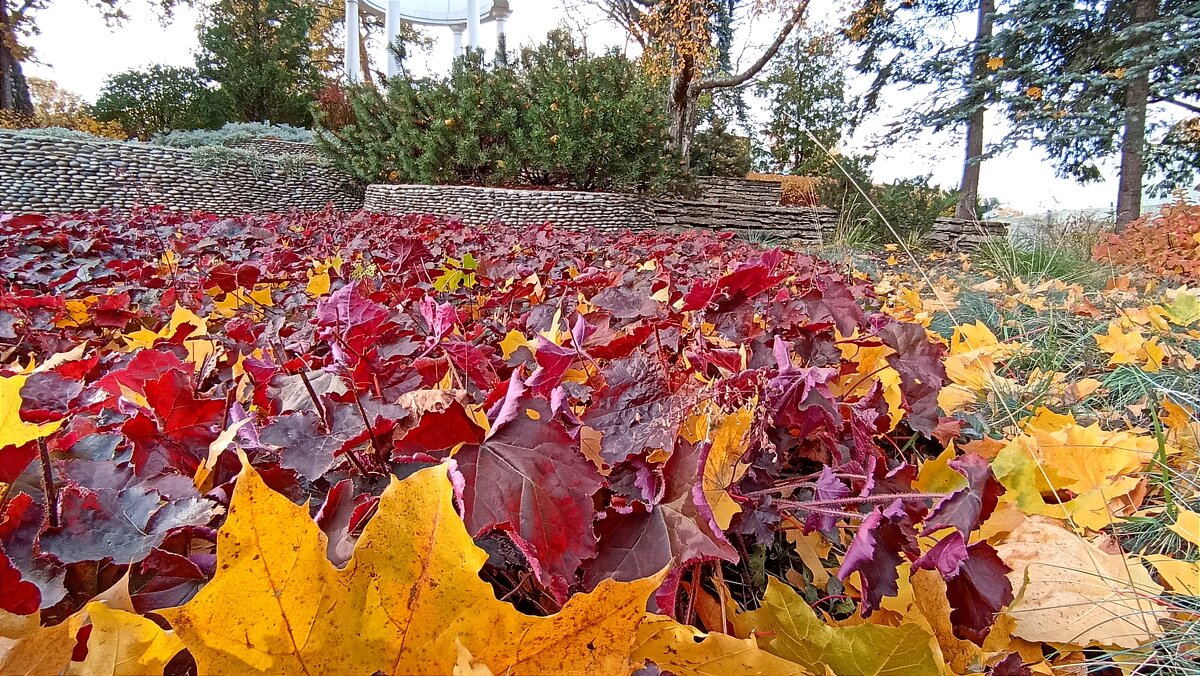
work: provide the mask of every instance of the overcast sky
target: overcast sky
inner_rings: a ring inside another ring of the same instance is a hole
[[[196,44],[197,10],[182,8],[168,26],[160,24],[149,3],[130,0],[124,4],[132,19],[113,31],[84,0],[58,0],[37,15],[42,34],[32,40],[39,63],[29,66],[28,75],[50,78],[89,100],[94,100],[106,76],[131,68],[152,64],[191,65]],[[1031,213],[1054,209],[1110,208],[1115,199],[1115,166],[1106,181],[1085,186],[1055,177],[1053,167],[1035,150],[1017,149],[1005,156],[987,161],[982,168],[981,195],[998,198],[1004,206]],[[514,12],[508,23],[509,47],[539,41],[548,31],[564,22],[585,34],[588,46],[593,50],[609,45],[626,46],[623,32],[604,22],[597,15],[556,0],[511,0]],[[881,150],[874,167],[877,180],[885,181],[932,173],[934,183],[956,187],[961,175],[961,143],[956,135],[942,134]],[[448,29],[433,28],[430,33],[438,40],[429,55],[416,63],[417,69],[447,70],[451,55],[451,35]],[[756,59],[758,44],[770,39],[764,36],[779,24],[761,20],[741,31],[744,63]],[[860,151],[888,120],[882,118],[873,121],[843,145],[842,151]],[[817,0],[812,15],[816,21],[833,21],[833,0]],[[481,33],[485,49],[495,49],[494,28],[484,24]],[[893,96],[893,107],[903,107],[903,95]]]

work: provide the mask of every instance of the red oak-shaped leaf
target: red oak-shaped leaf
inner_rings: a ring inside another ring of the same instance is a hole
[[[41,553],[38,543],[38,538],[45,522],[46,510],[26,493],[20,493],[11,498],[0,516],[0,550],[13,568],[20,572],[20,578],[35,585],[38,589],[42,608],[48,608],[59,602],[67,592],[63,584],[65,572],[62,565]]]
[[[820,324],[833,323],[842,335],[847,336],[853,335],[855,328],[866,325],[866,317],[850,289],[845,283],[835,279],[829,275],[820,275],[815,278],[813,287],[792,300],[803,311],[811,323]]]
[[[20,390],[21,402],[21,419],[27,422],[38,423],[63,419],[69,412],[73,402],[83,390],[83,383],[77,379],[65,377],[52,371],[29,374]]]
[[[716,526],[702,490],[698,490],[703,444],[692,444],[681,440],[664,467],[664,488],[661,500],[648,508],[640,504],[626,514],[611,510],[595,524],[600,539],[596,558],[588,564],[584,579],[586,588],[591,589],[602,580],[610,577],[622,581],[634,580],[660,571],[670,563],[680,568],[699,560],[714,560],[737,561],[737,553]]]
[[[249,264],[243,264],[236,267],[227,263],[222,263],[208,271],[208,281],[214,286],[225,292],[232,292],[240,288],[253,289],[261,275],[261,270],[256,266]]]
[[[192,366],[183,361],[173,352],[163,349],[140,349],[128,360],[123,367],[109,371],[97,384],[106,391],[115,396],[122,395],[121,385],[134,392],[145,395],[145,383],[159,380],[163,375],[173,370],[191,374]]]
[[[17,615],[31,615],[40,609],[41,593],[37,586],[31,582],[23,579],[21,572],[15,566],[4,552],[0,549],[0,609]]]
[[[819,501],[836,500],[846,497],[850,492],[849,487],[834,475],[831,467],[827,465],[822,470],[813,493],[814,500]],[[804,524],[806,532],[819,531],[827,536],[831,541],[835,541],[835,526],[839,518],[836,514],[825,512],[810,512],[805,519]]]
[[[933,532],[944,527],[954,527],[965,537],[991,515],[1006,488],[993,476],[989,461],[972,453],[950,461],[948,465],[968,479],[968,485],[943,498],[935,505],[926,521],[924,532]]]
[[[798,367],[792,366],[786,342],[776,337],[773,348],[779,371],[766,385],[764,404],[775,426],[772,435],[782,451],[802,441],[823,441],[828,446],[832,446],[842,427],[841,415],[834,403],[834,397],[827,383],[837,376],[837,369],[821,367]]]
[[[209,499],[190,497],[167,501],[156,490],[135,483],[121,489],[104,489],[93,491],[73,485],[66,487],[60,495],[60,527],[47,529],[41,536],[41,548],[65,563],[110,559],[119,564],[141,561],[175,528],[204,525],[213,517],[215,505]]]
[[[330,340],[340,361],[348,360],[350,356],[364,354],[367,348],[378,340],[381,328],[391,315],[388,308],[365,295],[361,282],[354,282],[344,286],[321,300],[316,309],[317,324],[321,327],[321,336]]]
[[[602,433],[601,454],[607,464],[614,464],[645,449],[664,449],[672,447],[682,415],[680,399],[669,391],[666,377],[659,363],[638,355],[609,364],[603,371],[607,385],[603,390],[596,394],[592,405],[583,416],[584,423]]]
[[[359,397],[362,410],[352,401],[336,401],[330,396],[321,397],[325,414],[324,423],[314,411],[305,411],[277,416],[258,435],[262,443],[279,449],[281,466],[295,471],[312,481],[319,479],[332,467],[337,456],[371,440],[372,436],[378,439],[394,429],[400,421],[407,417],[407,411],[399,406],[387,405],[365,397]],[[371,426],[369,430],[364,421],[364,413]]]
[[[517,415],[511,421],[496,429],[482,444],[463,447],[455,457],[465,481],[463,496],[466,524],[471,533],[479,535],[494,528],[512,531],[533,546],[546,585],[563,594],[581,562],[596,555],[596,537],[593,530],[595,515],[592,495],[601,487],[602,481],[594,466],[581,454],[579,441],[571,437],[561,423],[551,416],[548,402],[539,398],[525,398]]]
[[[31,441],[21,446],[5,446],[0,451],[0,483],[10,484],[16,481],[38,454],[38,446],[37,441]]]
[[[896,352],[887,356],[887,362],[901,375],[901,391],[909,413],[908,422],[911,428],[929,437],[933,436],[939,422],[938,394],[946,381],[946,374],[943,362],[944,348],[930,341],[923,326],[919,324],[892,322],[878,331],[878,337]]]
[[[146,400],[154,414],[154,421],[141,412],[124,424],[123,431],[134,443],[133,464],[139,476],[150,477],[169,472],[192,476],[203,459],[207,457],[209,445],[217,438],[224,419],[225,405],[223,400],[198,398],[193,393],[190,376],[182,371],[171,370],[162,374],[157,380],[147,381],[144,385]]]
[[[409,410],[417,420],[402,436],[394,440],[392,456],[395,461],[419,453],[434,454],[448,451],[460,444],[480,444],[483,440],[485,431],[468,413],[462,402],[449,390],[419,390],[404,394],[398,399],[398,404]]]
[[[613,318],[626,322],[645,317],[652,317],[658,314],[662,305],[651,297],[654,293],[651,289],[653,280],[646,278],[641,278],[627,285],[610,287],[596,294],[591,300],[594,305],[611,312]]]
[[[994,676],[1033,676],[1033,672],[1031,668],[1025,665],[1020,653],[1016,652],[1011,652],[993,666],[988,673]]]
[[[843,580],[856,571],[860,573],[863,597],[862,614],[866,616],[880,607],[883,596],[895,596],[898,592],[899,566],[904,562],[906,553],[910,559],[919,555],[920,551],[909,517],[901,501],[897,500],[883,509],[877,507],[862,521],[836,575]]]
[[[179,554],[156,548],[143,560],[131,568],[131,583],[132,600],[136,611],[143,613],[184,604],[194,596],[211,576],[211,570],[208,575],[193,559]]]
[[[1015,598],[1008,576],[1010,569],[999,557],[995,549],[984,540],[967,546],[963,534],[956,530],[949,534],[913,563],[913,569],[937,569],[947,584],[947,595],[951,608],[950,619],[956,637],[970,641],[982,646],[995,620],[996,613]]]
[[[327,494],[325,501],[315,517],[316,523],[327,536],[327,556],[334,565],[341,567],[352,557],[354,545],[356,540],[351,534],[350,525],[355,506],[351,479],[344,479],[333,486]]]

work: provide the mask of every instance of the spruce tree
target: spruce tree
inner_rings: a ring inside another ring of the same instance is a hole
[[[311,55],[308,34],[316,16],[315,7],[306,0],[217,0],[210,8],[200,28],[197,66],[202,76],[216,82],[231,102],[234,115],[241,121],[269,122],[308,126],[312,123],[311,106],[321,82],[318,68]]]
[[[1029,140],[1053,157],[1062,175],[1085,181],[1101,179],[1100,161],[1119,156],[1120,172],[1115,212],[1119,228],[1139,217],[1146,176],[1159,178],[1149,192],[1161,195],[1191,182],[1200,167],[1200,138],[1189,131],[1200,104],[1200,0],[1020,0],[1000,17],[993,61],[1006,84],[1005,99],[1014,128],[1008,140]]]
[[[821,173],[830,160],[823,148],[833,149],[852,125],[854,106],[845,96],[845,71],[834,40],[829,36],[800,33],[792,37],[772,62],[766,76],[755,87],[756,93],[768,100],[768,121],[764,127],[768,168],[776,172],[806,175]]]
[[[989,53],[996,10],[995,0],[861,0],[847,22],[845,35],[861,52],[856,68],[859,72],[874,75],[872,86],[863,100],[863,113],[875,112],[884,90],[893,85],[903,89],[920,88],[920,102],[905,110],[885,140],[892,142],[930,130],[961,129],[964,133],[964,166],[955,215],[960,218],[975,218],[979,195],[980,165],[985,158],[984,145],[985,112],[989,102],[994,100],[996,83],[989,66]],[[970,36],[963,37],[956,27],[973,19],[976,28]]]

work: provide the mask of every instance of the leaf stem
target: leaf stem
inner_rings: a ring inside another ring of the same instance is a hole
[[[54,483],[49,454],[44,439],[38,439],[39,459],[41,464],[43,484],[47,502],[47,514],[50,527],[59,528],[57,491]]]

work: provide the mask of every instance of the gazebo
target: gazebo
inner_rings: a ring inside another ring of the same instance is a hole
[[[348,82],[359,81],[359,52],[360,10],[384,18],[387,45],[400,33],[401,22],[450,28],[454,37],[454,55],[458,56],[464,52],[464,32],[466,36],[466,47],[474,48],[479,46],[479,28],[482,23],[494,22],[498,39],[505,34],[506,22],[511,13],[509,0],[346,0],[346,34],[344,70]],[[400,73],[400,65],[389,51],[386,61],[386,73],[390,77]]]

